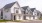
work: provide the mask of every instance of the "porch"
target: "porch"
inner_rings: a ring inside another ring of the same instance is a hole
[[[23,14],[12,14],[12,18],[10,19],[15,20],[34,20],[38,18],[35,16],[31,16]]]

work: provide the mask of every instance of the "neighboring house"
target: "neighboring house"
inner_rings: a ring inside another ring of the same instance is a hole
[[[26,9],[27,13],[26,11],[27,15],[26,19],[31,20],[33,20],[33,16],[32,18],[33,14],[33,13],[30,8],[28,8]]]
[[[34,18],[33,16],[34,19],[39,19],[41,14],[41,12],[35,9],[34,9],[33,14]]]
[[[28,15],[28,11],[26,14],[26,9],[30,6],[23,6],[25,7],[20,7],[23,9],[22,14],[24,14],[24,17],[23,15],[24,20],[26,20],[29,18],[26,19],[27,14],[26,16],[27,13]]]
[[[29,8],[29,6],[20,7],[17,1],[12,3],[11,3],[4,6],[1,11],[1,17],[2,15],[1,19],[8,20],[30,20],[39,19],[37,18],[38,16],[37,17],[38,11],[34,11],[37,9],[33,8]],[[35,16],[35,14],[36,14],[36,15]],[[40,15],[39,14],[39,16],[40,16]],[[36,17],[36,18],[35,19],[35,17]]]

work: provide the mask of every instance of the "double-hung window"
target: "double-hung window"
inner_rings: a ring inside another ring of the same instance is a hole
[[[18,10],[16,10],[16,13],[18,13]]]

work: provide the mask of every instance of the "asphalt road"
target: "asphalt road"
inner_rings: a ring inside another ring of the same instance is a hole
[[[42,21],[32,21],[26,22],[28,21],[24,22],[19,22],[22,23],[42,23]]]

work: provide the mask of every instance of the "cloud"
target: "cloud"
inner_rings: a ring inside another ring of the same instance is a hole
[[[42,12],[42,0],[17,0],[22,8],[22,6],[29,6],[31,8],[35,8],[40,11]]]

